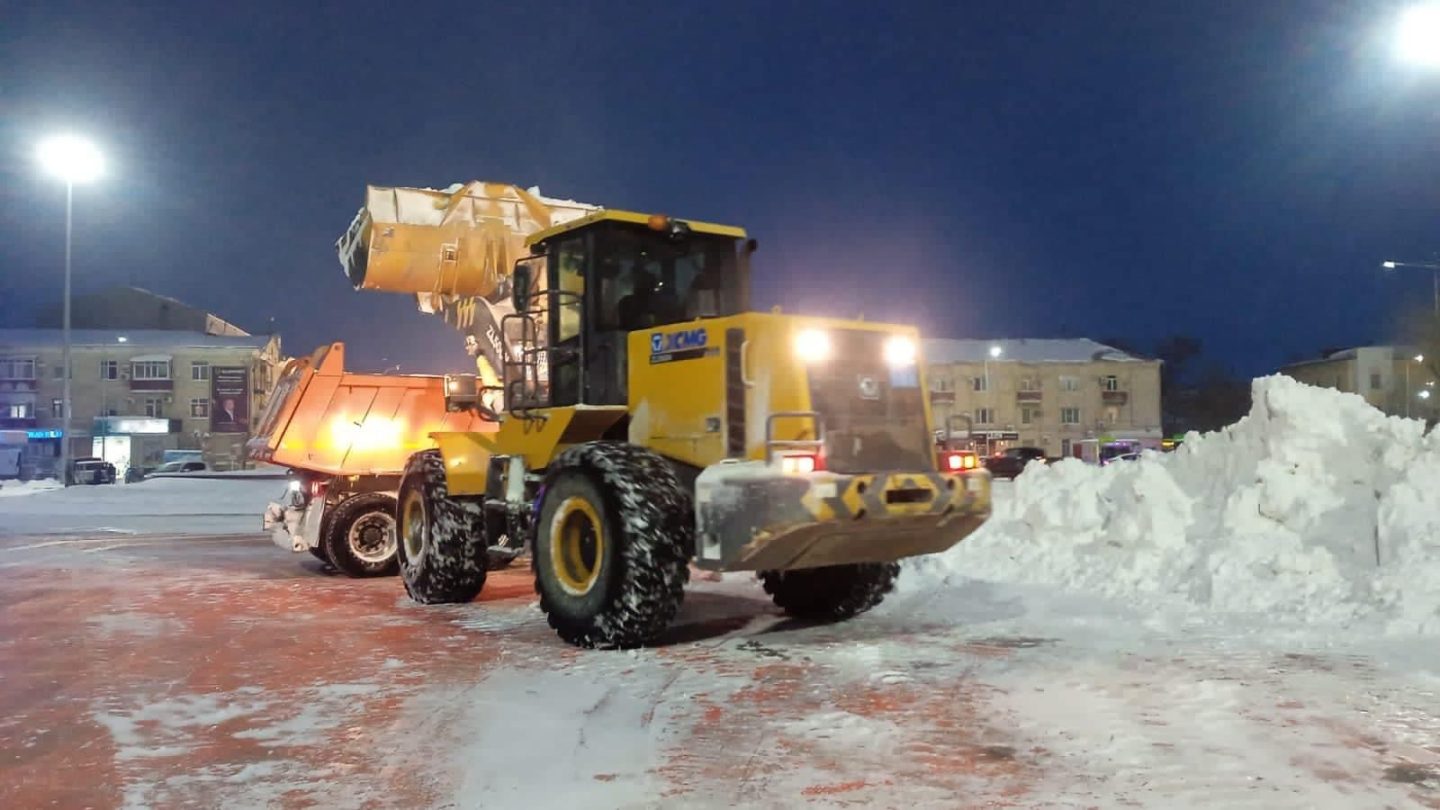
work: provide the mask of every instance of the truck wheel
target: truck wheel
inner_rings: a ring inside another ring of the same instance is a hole
[[[438,450],[428,450],[411,455],[404,472],[398,496],[398,558],[400,571],[407,593],[416,601],[423,604],[461,603],[473,600],[483,587],[486,578],[484,524],[479,503],[448,497],[443,460]]]
[[[331,515],[321,541],[326,556],[337,569],[351,577],[368,577],[394,574],[397,568],[396,549],[395,499],[379,492],[353,496],[340,503]]]
[[[323,546],[317,546],[315,547],[309,547],[308,550],[314,557],[323,563],[330,566],[334,565],[327,554]]]
[[[531,556],[540,606],[552,628],[568,642],[582,647],[627,648],[651,642],[669,625],[679,609],[689,572],[688,561],[693,544],[692,495],[681,485],[668,462],[646,449],[624,443],[603,441],[577,445],[558,455],[547,470]]]
[[[899,563],[861,563],[784,571],[762,571],[759,575],[765,591],[771,595],[775,604],[792,616],[816,621],[837,621],[851,618],[878,605],[892,588],[899,573]]]

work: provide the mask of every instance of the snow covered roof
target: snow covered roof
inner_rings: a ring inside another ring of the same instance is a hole
[[[134,347],[194,348],[263,348],[272,340],[271,336],[258,335],[250,336],[213,335],[195,331],[71,329],[72,346],[99,347],[125,346]],[[59,347],[63,344],[63,329],[22,328],[18,329],[0,329],[0,349]]]
[[[1394,360],[1399,360],[1414,356],[1420,350],[1412,346],[1391,346],[1380,345],[1370,346],[1354,347],[1331,352],[1319,358],[1311,358],[1286,364],[1281,368],[1290,368],[1323,363],[1356,359],[1360,351],[1369,350],[1379,353],[1389,351]]]
[[[1011,339],[989,340],[949,339],[925,339],[923,343],[926,360],[931,363],[981,363],[987,360],[1033,363],[1081,363],[1097,361],[1139,362],[1145,359],[1093,340],[1083,338],[1079,339]],[[1000,347],[999,357],[991,358],[992,347]]]

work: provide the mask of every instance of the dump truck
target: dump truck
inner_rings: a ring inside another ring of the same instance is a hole
[[[336,343],[318,348],[311,356],[289,360],[280,373],[272,397],[245,451],[251,459],[290,468],[293,475],[282,497],[268,505],[261,523],[279,547],[296,553],[306,551],[352,578],[393,574],[397,571],[395,518],[397,493],[403,469],[412,453],[436,446],[429,435],[438,431],[493,432],[496,426],[472,411],[447,411],[441,376],[353,373],[344,371],[344,345]],[[504,555],[504,544],[494,553]]]
[[[748,311],[753,242],[740,227],[599,207],[555,206],[516,186],[478,182],[441,191],[370,187],[365,204],[337,245],[342,265],[356,288],[408,293],[480,344],[474,330],[480,322],[496,337],[473,373],[446,376],[446,408],[476,412],[496,429],[434,432],[435,447],[411,454],[398,486],[398,559],[404,587],[415,601],[428,604],[470,601],[486,584],[488,546],[525,538],[540,608],[559,637],[581,647],[630,648],[657,640],[678,613],[692,565],[704,571],[754,571],[776,604],[791,615],[816,620],[844,620],[876,606],[893,587],[902,558],[947,550],[980,526],[990,513],[990,478],[984,470],[939,470],[916,328],[910,326]]]

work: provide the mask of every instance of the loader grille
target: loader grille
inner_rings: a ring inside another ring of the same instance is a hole
[[[884,342],[892,333],[866,330],[837,330],[831,333],[833,352],[831,362],[811,368],[809,381],[813,409],[823,416],[826,428],[825,459],[826,468],[841,473],[932,469],[929,432],[925,421],[924,402],[917,368],[892,369],[883,357]]]

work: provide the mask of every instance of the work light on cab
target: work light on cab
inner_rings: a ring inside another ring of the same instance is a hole
[[[890,338],[884,343],[884,355],[887,363],[893,367],[906,367],[915,365],[917,354],[917,348],[914,340],[905,336],[898,335]]]
[[[823,330],[810,328],[802,330],[796,334],[794,346],[797,354],[805,363],[817,363],[822,362],[829,358],[832,348],[829,334]]]

